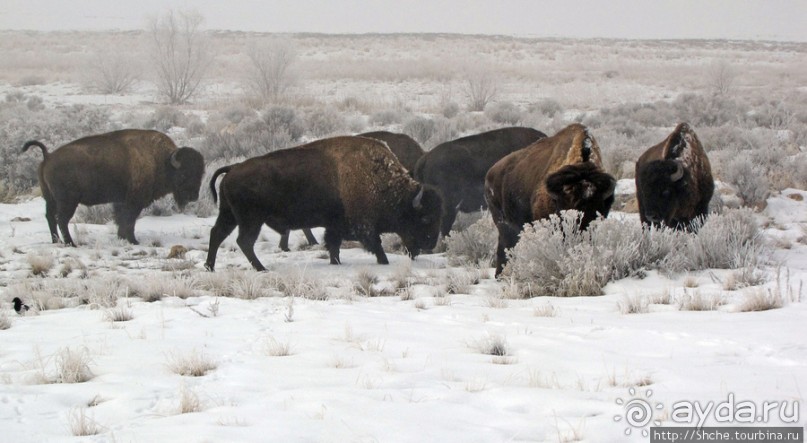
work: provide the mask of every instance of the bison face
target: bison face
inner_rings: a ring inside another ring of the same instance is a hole
[[[182,209],[187,203],[198,199],[202,180],[204,172],[204,161],[202,155],[197,151],[188,147],[184,147],[174,151],[169,161],[170,165],[172,192],[177,205]]]
[[[586,162],[565,166],[556,172],[548,176],[546,180],[546,188],[555,205],[557,211],[573,209],[583,212],[583,217],[580,228],[585,230],[589,223],[599,216],[607,216],[614,201],[614,192],[616,180],[591,162]]]
[[[433,249],[436,245],[440,231],[442,211],[442,197],[437,189],[427,185],[419,186],[418,191],[407,203],[398,233],[411,258],[415,258],[423,250]]]
[[[637,180],[641,185],[637,189],[641,215],[643,220],[657,226],[664,224],[669,227],[676,228],[688,223],[690,220],[679,220],[677,216],[679,203],[688,201],[690,176],[689,171],[681,165],[681,162],[673,160],[658,160],[649,163],[639,170]]]

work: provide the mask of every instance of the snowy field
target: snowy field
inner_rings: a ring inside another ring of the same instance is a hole
[[[674,404],[684,402],[778,402],[770,419],[758,425],[804,426],[807,379],[807,288],[807,192],[790,188],[772,193],[755,213],[768,252],[756,270],[756,287],[730,285],[736,270],[712,269],[668,276],[655,272],[609,283],[600,297],[507,299],[505,282],[495,281],[492,267],[452,266],[444,253],[422,255],[413,261],[399,253],[389,253],[390,266],[376,265],[374,255],[344,244],[341,266],[330,266],[322,246],[304,247],[302,233],[292,232],[292,253],[278,250],[279,235],[265,228],[255,248],[268,273],[253,272],[231,235],[219,250],[216,273],[203,270],[212,218],[186,214],[141,217],[135,227],[140,246],[118,241],[114,224],[71,223],[77,249],[51,244],[42,199],[32,194],[0,206],[0,441],[18,442],[59,441],[132,441],[501,442],[505,441],[598,442],[647,441],[641,434],[656,422],[670,426],[723,424],[712,414],[702,423],[674,418]],[[749,92],[770,88],[783,97],[803,86],[805,59],[799,45],[768,51],[762,44],[697,42],[684,50],[674,44],[546,41],[544,52],[528,53],[529,43],[466,38],[456,44],[471,53],[485,43],[485,63],[503,67],[499,98],[523,105],[545,97],[557,99],[570,116],[578,110],[635,101],[673,100],[679,93],[708,86],[693,69],[705,69],[713,58],[747,56],[748,71],[735,86]],[[364,52],[395,61],[397,54],[369,36],[363,51],[344,44],[356,40],[310,36],[298,42],[300,74],[298,100],[331,105],[351,97],[361,100],[350,112],[368,113],[394,103],[420,114],[433,113],[442,101],[460,100],[459,68],[452,66],[444,80],[438,74],[449,41],[433,46],[403,35],[394,47],[407,47],[427,76],[410,75],[402,62],[387,68],[360,56]],[[105,108],[119,122],[157,107],[153,86],[144,78],[129,95],[98,95],[83,88],[75,61],[59,57],[60,47],[107,41],[81,34],[60,43],[57,35],[38,35],[52,68],[41,72],[23,46],[3,45],[4,64],[18,70],[0,74],[0,95],[18,91],[42,97],[45,107],[80,104]],[[201,99],[180,109],[204,118],[229,104],[238,77],[227,69],[239,59],[232,53],[214,66],[216,80],[207,83]],[[650,421],[631,426],[628,401],[641,398],[653,406]],[[743,311],[754,298],[782,301],[776,309]],[[16,296],[32,307],[25,317],[15,313],[10,302]],[[616,211],[611,216],[639,223],[636,213]],[[22,86],[18,79],[38,72],[42,80]],[[226,34],[214,43],[220,48],[236,47]],[[169,135],[188,141],[185,128],[171,128]],[[692,310],[693,300],[707,301],[708,310]],[[588,57],[606,47],[605,61]],[[645,312],[627,313],[641,299]],[[632,179],[622,179],[619,188],[631,191]],[[603,76],[609,67],[619,72],[612,81]],[[175,244],[187,251],[169,259]],[[24,42],[23,33],[5,34]]]

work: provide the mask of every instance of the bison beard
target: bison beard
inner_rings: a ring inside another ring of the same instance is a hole
[[[363,137],[335,137],[318,141],[292,149],[278,151],[219,169],[211,178],[210,187],[216,201],[215,183],[219,175],[226,174],[220,185],[221,198],[218,217],[211,231],[208,256],[205,266],[212,271],[215,267],[217,249],[235,227],[239,228],[237,243],[253,267],[260,272],[266,269],[254,253],[254,245],[263,223],[281,234],[287,230],[325,226],[325,244],[332,264],[340,264],[339,249],[343,239],[359,240],[367,250],[375,254],[379,264],[387,264],[388,260],[381,245],[380,233],[393,232],[399,235],[413,256],[420,250],[434,247],[439,230],[441,198],[435,189],[420,185],[408,176],[407,172],[383,143]]]
[[[488,171],[485,184],[486,191],[485,195],[494,221],[499,231],[499,238],[496,253],[496,276],[500,275],[507,260],[506,251],[517,243],[524,224],[548,217],[563,210],[574,209],[583,212],[580,229],[585,229],[597,216],[607,216],[613,203],[616,180],[602,170],[599,147],[583,125],[573,124],[551,137],[536,142],[520,151],[515,152],[500,160]]]
[[[158,131],[129,129],[86,137],[69,143],[50,153],[43,143],[29,140],[23,147],[23,153],[32,146],[40,147],[44,158],[38,169],[40,187],[46,203],[46,216],[53,243],[59,242],[59,230],[66,245],[76,246],[67,227],[79,203],[89,206],[106,203],[113,203],[115,221],[118,226],[118,236],[137,245],[134,233],[135,222],[141,211],[155,200],[171,193],[180,207],[191,201],[197,200],[204,169],[204,162],[200,153],[192,148],[184,147],[178,149],[170,138]]]

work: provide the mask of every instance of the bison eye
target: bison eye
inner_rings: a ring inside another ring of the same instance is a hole
[[[670,196],[670,190],[668,189],[664,189],[666,190],[662,191],[662,196],[666,198]]]

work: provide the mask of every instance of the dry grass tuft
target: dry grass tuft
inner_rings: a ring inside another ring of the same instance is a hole
[[[72,435],[75,436],[85,436],[96,435],[101,432],[101,428],[93,418],[89,416],[85,407],[74,407],[68,414],[68,425]]]
[[[49,271],[53,268],[55,260],[52,254],[48,252],[32,252],[27,254],[26,258],[31,268],[32,275],[43,277],[47,275]]]
[[[679,302],[679,309],[685,311],[712,311],[725,304],[724,298],[719,294],[704,294],[697,290],[690,293],[684,293]]]
[[[360,294],[367,297],[375,297],[380,295],[380,291],[374,286],[378,283],[378,277],[373,272],[368,269],[360,269],[357,273],[353,288]]]
[[[622,314],[626,314],[647,313],[649,304],[648,300],[640,295],[624,295],[621,301],[617,301],[617,307]]]
[[[266,354],[270,356],[277,357],[287,356],[292,355],[290,341],[284,341],[282,342],[277,340],[273,337],[268,337],[270,338],[266,339],[263,345],[263,349]]]
[[[202,406],[199,397],[194,391],[186,387],[184,383],[180,386],[179,409],[179,414],[193,413],[202,411]]]
[[[78,351],[74,351],[68,348],[63,348],[55,355],[56,379],[52,382],[59,383],[81,383],[89,380],[94,376],[89,367],[90,358],[89,351],[85,348]]]
[[[197,377],[206,375],[208,372],[217,368],[217,364],[207,356],[195,350],[186,355],[173,354],[169,357],[168,366],[171,371],[182,376],[190,376]]]
[[[559,310],[552,304],[547,302],[539,306],[535,307],[533,311],[533,315],[537,317],[555,317],[559,314]]]
[[[752,288],[743,292],[743,300],[738,308],[740,312],[750,312],[763,311],[782,308],[784,305],[785,301],[781,294],[782,293],[774,292],[769,289],[767,291],[761,288]]]

